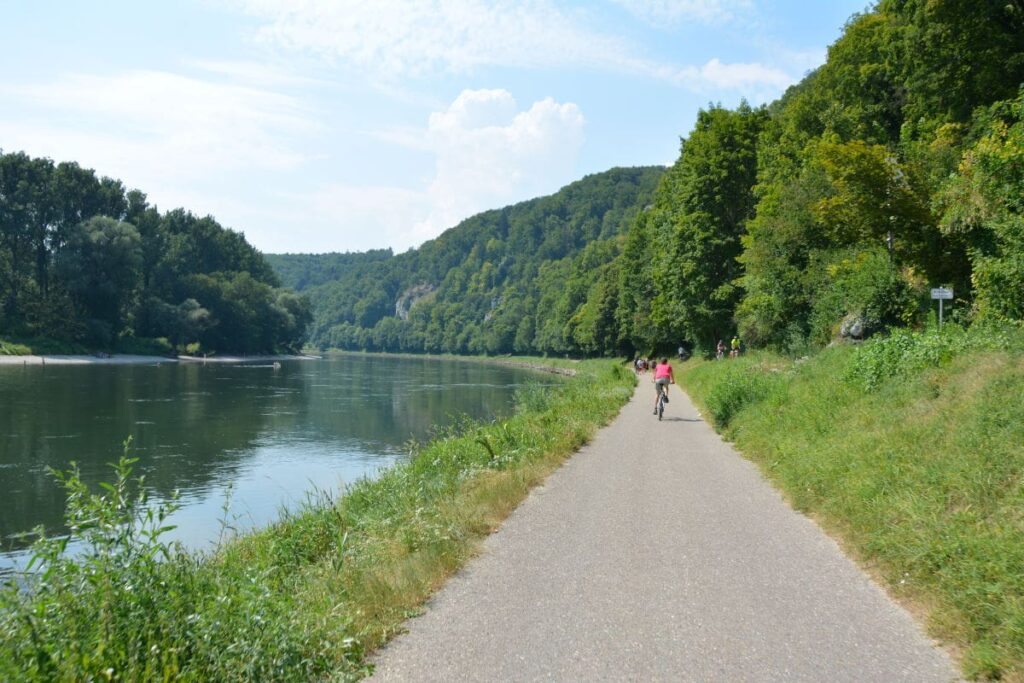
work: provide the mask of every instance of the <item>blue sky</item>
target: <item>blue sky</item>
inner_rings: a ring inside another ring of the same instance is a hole
[[[865,1],[671,0],[594,0],[590,2],[442,0],[180,0],[170,3],[107,0],[102,3],[37,0],[4,3],[4,59],[0,61],[0,149],[78,162],[144,191],[164,211],[181,205],[198,214],[211,214],[266,252],[360,251],[383,246],[405,251],[475,213],[551,192],[584,175],[619,165],[671,164],[699,109],[714,101],[731,107],[744,98],[756,104],[772,100],[822,61],[850,15],[865,8]]]

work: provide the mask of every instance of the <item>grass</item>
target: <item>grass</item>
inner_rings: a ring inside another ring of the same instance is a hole
[[[684,368],[679,380],[721,430],[783,490],[794,506],[811,514],[863,561],[876,569],[893,594],[925,610],[929,631],[961,653],[964,673],[971,678],[1024,681],[1024,352],[1024,335],[1018,330],[964,332],[949,328],[942,337],[933,333],[902,333],[855,348],[834,348],[801,363],[764,353],[734,361],[697,363]]]
[[[210,556],[190,554],[162,541],[165,521],[175,502],[153,509],[144,498],[145,484],[130,477],[131,460],[122,459],[113,482],[98,493],[86,490],[74,472],[63,475],[68,494],[68,524],[90,550],[77,560],[63,556],[63,539],[41,539],[35,547],[39,573],[28,591],[11,584],[0,594],[0,680],[353,680],[368,674],[367,654],[401,630],[401,625],[446,578],[476,552],[482,539],[546,476],[614,416],[632,393],[634,373],[610,361],[575,362],[576,376],[553,387],[528,387],[519,393],[515,415],[496,423],[464,422],[441,432],[429,444],[412,444],[408,461],[349,488],[336,500],[323,493],[311,495],[307,505],[267,529],[231,540]]]
[[[18,356],[21,355],[31,355],[32,351],[30,347],[23,344],[5,340],[0,337],[0,355]]]
[[[26,338],[8,339],[0,338],[0,355],[85,355],[97,351],[79,343],[39,337]],[[173,352],[173,348],[165,338],[140,338],[132,336],[127,336],[118,340],[112,349],[102,349],[116,353],[139,355],[168,356]]]

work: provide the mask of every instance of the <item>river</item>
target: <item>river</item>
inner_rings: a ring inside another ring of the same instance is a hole
[[[174,517],[174,538],[193,548],[208,548],[219,537],[223,519],[238,531],[265,525],[277,518],[282,506],[293,508],[313,489],[333,492],[404,457],[409,439],[423,440],[461,414],[485,419],[510,413],[515,390],[529,381],[554,381],[523,369],[469,362],[348,355],[319,359],[246,364],[176,364],[116,366],[0,366],[0,570],[8,570],[25,562],[29,538],[23,535],[38,525],[61,532],[64,495],[47,468],[65,469],[76,460],[84,480],[93,485],[112,478],[109,463],[117,460],[129,435],[137,474],[143,474],[152,499],[159,502],[179,490],[182,508]]]

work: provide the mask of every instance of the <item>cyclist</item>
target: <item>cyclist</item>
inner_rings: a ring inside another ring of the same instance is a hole
[[[656,393],[654,408],[654,414],[657,414],[658,402],[662,392],[664,391],[666,403],[668,400],[668,384],[675,384],[674,379],[673,370],[666,357],[662,357],[659,362],[654,366],[654,375],[653,380],[655,385]]]
[[[741,342],[738,335],[734,335],[731,341],[731,357],[738,357],[740,354],[741,346]]]
[[[717,344],[716,351],[716,359],[723,359],[725,355],[726,349],[726,345],[723,339],[719,339]]]

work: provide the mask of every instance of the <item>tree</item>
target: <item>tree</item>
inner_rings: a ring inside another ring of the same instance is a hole
[[[751,108],[744,103],[735,112],[717,107],[699,113],[695,130],[683,144],[679,160],[667,174],[657,195],[650,219],[654,227],[653,252],[656,292],[652,307],[652,319],[657,327],[666,331],[670,340],[688,339],[710,352],[718,339],[725,337],[732,329],[734,312],[742,292],[737,284],[743,269],[737,258],[741,252],[741,240],[756,203],[753,188],[756,177],[758,139],[767,119],[767,110]]]
[[[939,204],[942,209],[942,227],[945,234],[958,236],[968,243],[972,269],[971,282],[975,291],[975,307],[980,318],[1024,320],[1024,170],[1024,90],[1015,101],[993,105],[985,133],[974,146],[965,152],[956,175],[948,180],[939,196]]]
[[[123,331],[136,304],[141,284],[142,253],[140,236],[133,225],[104,217],[94,217],[80,224],[70,231],[65,248],[58,263],[59,270],[71,296],[81,306],[90,319],[103,326],[108,326],[111,334],[116,335]]]

